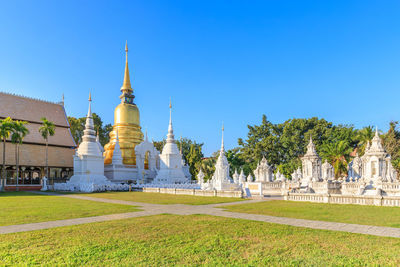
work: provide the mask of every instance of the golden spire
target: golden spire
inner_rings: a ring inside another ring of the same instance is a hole
[[[128,62],[128,49],[127,40],[126,43],[125,49],[126,55],[126,61],[124,77],[123,86],[122,84],[121,90],[124,94],[124,92],[128,93],[132,93],[133,91],[132,87],[131,86],[129,73]]]

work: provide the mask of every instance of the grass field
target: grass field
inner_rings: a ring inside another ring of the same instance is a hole
[[[223,266],[232,265],[260,265],[264,266],[275,265],[314,265],[318,266],[347,265],[391,265],[395,266],[400,264],[400,239],[364,235],[302,228],[258,222],[201,215],[184,216],[172,215],[158,215],[146,217],[89,224],[14,234],[0,235],[0,265],[74,265],[97,266],[124,265],[156,265],[160,266],[171,265],[198,265],[202,264]]]
[[[137,211],[135,207],[124,205],[112,204],[81,200],[62,197],[41,195],[25,192],[7,192],[5,193],[0,193],[0,226],[48,221],[101,215]]]
[[[300,202],[277,200],[263,202],[226,206],[224,208],[229,211],[238,212],[269,215],[274,216],[327,221],[379,226],[400,227],[400,208],[396,207],[383,207],[373,206],[351,205],[327,204],[320,203]]]
[[[154,204],[176,204],[199,205],[234,202],[237,201],[241,201],[244,199],[238,198],[212,197],[193,196],[187,195],[177,195],[157,193],[131,192],[106,192],[102,193],[81,194],[79,195],[94,197],[110,199],[124,200],[128,201],[149,203]]]

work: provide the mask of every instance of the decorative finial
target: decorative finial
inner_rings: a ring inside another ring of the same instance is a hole
[[[64,99],[65,101],[64,96],[64,92],[62,95],[62,105],[64,105]]]
[[[91,118],[92,117],[91,106],[91,101],[92,101],[91,97],[91,93],[89,91],[89,100],[88,98],[89,104],[87,117],[89,118],[90,117]]]
[[[145,141],[149,142],[148,141],[148,134],[147,129],[146,127],[145,134]]]
[[[180,136],[180,154],[183,155],[182,152],[182,136]]]
[[[116,128],[116,142],[119,143],[119,139],[118,128]]]
[[[170,113],[170,123],[172,126],[172,105],[171,96],[170,99],[169,105]]]
[[[170,105],[169,103],[170,113],[170,119],[168,129],[167,139],[167,143],[169,143],[174,142],[174,138],[172,122],[172,109],[171,98],[170,100]]]
[[[224,123],[222,123],[222,134],[221,149],[221,153],[225,152],[224,151]]]
[[[134,91],[133,90],[131,86],[129,73],[128,60],[128,46],[126,41],[125,51],[126,53],[126,60],[125,69],[123,85],[122,84],[121,90],[123,93],[130,94]]]

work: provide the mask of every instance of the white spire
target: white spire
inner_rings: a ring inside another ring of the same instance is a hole
[[[172,109],[171,98],[170,100],[170,105],[169,103],[170,113],[170,117],[168,130],[167,139],[167,143],[173,143],[174,141],[174,137],[172,123]]]
[[[94,125],[92,117],[91,108],[91,96],[89,93],[89,100],[88,98],[89,104],[88,111],[84,130],[83,133],[81,144],[79,145],[78,152],[79,155],[87,155],[98,156],[102,155],[102,153],[98,144],[96,140],[96,132],[94,128]]]
[[[91,107],[91,103],[92,99],[91,100],[91,95],[89,92],[89,100],[88,98],[89,104],[88,111],[85,125],[84,136],[82,137],[83,141],[89,141],[90,138],[90,141],[95,141],[96,139],[95,133],[96,135],[96,133],[94,129],[94,125],[92,117]]]
[[[145,136],[145,141],[148,142],[148,136],[147,129],[146,127]]]
[[[310,134],[310,140],[308,145],[307,146],[307,150],[306,155],[309,156],[313,155],[313,156],[317,155],[316,148],[313,142],[312,137]]]
[[[89,97],[88,102],[89,100],[89,105],[87,117],[88,117],[92,118],[91,105],[91,101],[92,101],[91,97],[91,93],[89,91]]]
[[[119,139],[118,128],[116,128],[116,142],[114,148],[112,160],[112,164],[116,164],[120,165],[123,164],[122,152],[121,152],[119,143]]]
[[[221,153],[224,152],[224,124],[222,124],[222,134],[221,149]]]

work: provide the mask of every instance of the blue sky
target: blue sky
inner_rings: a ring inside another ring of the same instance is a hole
[[[225,124],[225,148],[235,148],[238,137],[247,137],[247,124],[259,124],[263,113],[275,124],[291,118],[320,117],[336,123],[353,124],[357,127],[376,125],[386,131],[390,120],[400,120],[400,1],[160,1],[0,1],[0,90],[58,102],[64,92],[68,116],[82,117],[86,114],[88,91],[92,91],[94,112],[98,113],[106,124],[113,122],[113,110],[118,103],[123,77],[125,39],[129,44],[129,60],[132,83],[141,115],[142,128],[147,128],[150,137],[159,140],[166,135],[169,115],[168,108],[169,97],[172,97],[174,127],[177,138],[181,135],[205,143],[204,152],[208,155],[219,148],[221,123]]]

